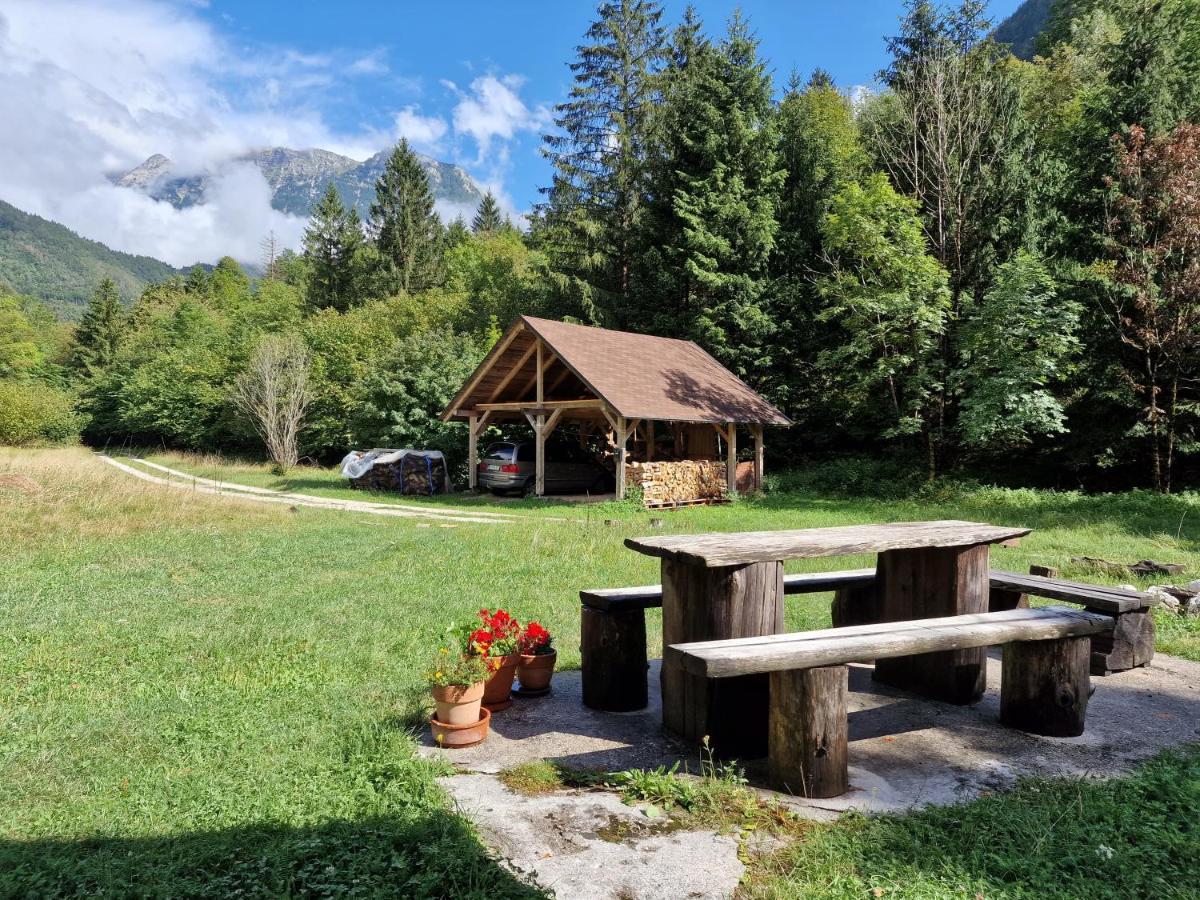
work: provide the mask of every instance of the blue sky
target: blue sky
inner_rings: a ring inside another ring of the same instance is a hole
[[[268,146],[319,147],[362,160],[406,137],[422,152],[462,165],[514,215],[527,211],[549,179],[549,167],[539,154],[540,138],[572,83],[568,66],[596,10],[593,2],[411,2],[376,0],[0,0],[0,122],[21,123],[0,139],[0,198],[119,249],[186,265],[230,254],[243,261],[257,260],[259,241],[272,230],[284,246],[298,247],[306,222],[272,209],[270,188],[256,168],[238,158],[249,150]],[[843,4],[745,1],[742,6],[781,85],[790,72],[826,68],[845,89],[870,83],[885,61],[884,36],[897,31],[901,0],[861,0]],[[157,152],[172,159],[174,175],[206,174],[205,204],[181,210],[108,180]],[[700,0],[697,6],[711,32],[719,34],[736,4],[730,0]],[[990,13],[997,22],[1012,12],[1020,0],[993,0]],[[677,22],[685,3],[668,0],[666,22]]]
[[[234,38],[252,47],[264,42],[318,55],[338,47],[380,64],[379,73],[340,88],[337,98],[324,106],[330,125],[350,133],[369,127],[386,128],[391,112],[409,107],[422,116],[443,118],[450,136],[433,145],[487,180],[499,182],[517,209],[528,208],[547,179],[547,169],[539,154],[536,129],[517,129],[504,159],[481,158],[474,140],[454,141],[453,109],[474,79],[490,74],[519,81],[517,93],[530,110],[548,109],[564,97],[571,83],[568,66],[596,8],[591,2],[477,2],[425,3],[360,0],[333,4],[319,0],[279,3],[214,0],[204,14]],[[869,83],[884,62],[884,36],[895,32],[902,5],[896,0],[858,0],[852,3],[806,2],[719,2],[704,0],[695,4],[710,31],[719,31],[738,5],[749,18],[781,85],[793,68],[805,74],[820,65],[843,87]],[[1013,11],[1021,0],[993,0],[989,11],[996,24]],[[667,2],[665,21],[677,21],[686,3]]]

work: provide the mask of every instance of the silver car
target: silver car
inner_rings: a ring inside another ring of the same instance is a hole
[[[613,476],[591,453],[576,444],[564,441],[546,441],[545,493],[602,493],[612,490]],[[509,493],[532,494],[535,488],[535,445],[533,441],[492,443],[487,449],[478,466],[478,486],[497,495]]]

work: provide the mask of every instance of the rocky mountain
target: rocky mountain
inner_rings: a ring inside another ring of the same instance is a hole
[[[107,276],[115,281],[122,296],[127,299],[135,298],[148,282],[160,281],[180,272],[157,259],[115,251],[100,243],[83,238],[61,224],[22,211],[0,200],[0,281],[17,293],[42,299],[68,318],[76,318],[98,283]]]
[[[374,197],[374,187],[391,151],[385,150],[362,162],[322,149],[297,150],[275,146],[236,157],[235,162],[251,162],[262,172],[273,192],[272,205],[279,211],[306,218],[329,184],[333,182],[345,204],[354,206],[365,221]],[[213,172],[176,174],[172,161],[159,153],[132,170],[112,176],[113,184],[140,190],[180,208],[203,203],[205,191],[213,176]],[[461,167],[418,154],[429,177],[436,200],[469,218],[484,193]]]

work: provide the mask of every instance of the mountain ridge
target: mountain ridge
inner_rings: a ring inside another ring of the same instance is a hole
[[[173,161],[157,152],[137,167],[108,176],[114,185],[142,191],[153,198],[181,208],[204,203],[205,192],[225,164],[250,162],[260,170],[272,191],[272,206],[282,212],[306,219],[331,182],[347,206],[353,206],[364,220],[368,218],[376,184],[392,151],[388,148],[362,161],[319,148],[295,149],[277,146],[262,148],[240,154],[201,172],[176,174]],[[416,154],[429,179],[434,198],[468,218],[483,198],[483,192],[466,171],[455,164],[443,162],[422,154]]]
[[[105,277],[112,278],[123,298],[129,300],[137,296],[148,283],[165,279],[183,272],[166,263],[148,256],[131,254],[114,250],[99,242],[81,236],[64,225],[22,210],[0,199],[0,281],[17,293],[41,299],[61,314],[70,318],[77,317],[100,281]]]

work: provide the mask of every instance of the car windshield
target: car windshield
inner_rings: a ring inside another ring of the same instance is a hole
[[[485,458],[488,459],[509,462],[513,459],[514,445],[510,443],[499,443],[490,445],[485,454]]]

